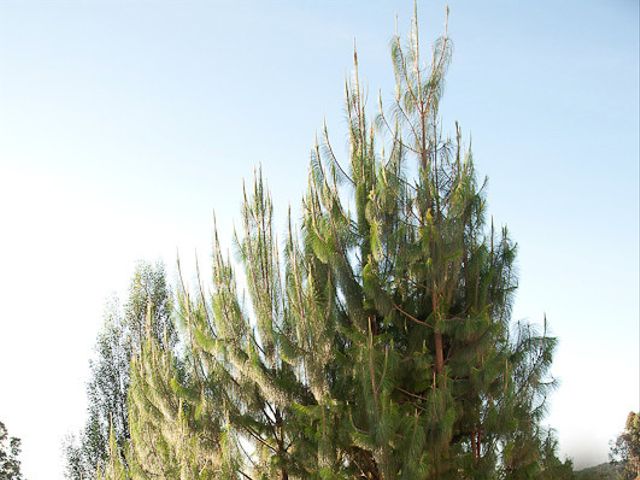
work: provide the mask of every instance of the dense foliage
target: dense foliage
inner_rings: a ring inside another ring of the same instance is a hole
[[[627,417],[624,431],[620,434],[611,448],[610,459],[612,464],[618,466],[621,472],[621,477],[627,480],[632,480],[640,478],[640,414],[635,412],[630,412]]]
[[[346,88],[349,153],[346,161],[338,161],[325,126],[323,138],[312,149],[308,189],[303,201],[301,225],[291,220],[282,245],[274,233],[272,201],[260,171],[244,194],[241,228],[234,237],[248,296],[238,284],[237,266],[222,250],[215,233],[211,293],[201,285],[193,291],[180,281],[174,321],[181,326],[181,350],[176,349],[156,313],[165,308],[151,295],[142,296],[136,316],[138,328],[125,358],[131,360],[126,381],[116,382],[128,396],[128,415],[118,416],[100,404],[100,416],[101,458],[94,464],[99,479],[364,479],[375,480],[452,479],[572,479],[571,464],[558,461],[554,437],[541,427],[546,397],[554,383],[548,373],[556,340],[531,325],[510,322],[511,305],[517,284],[514,266],[516,247],[505,228],[497,230],[486,219],[485,182],[478,184],[472,155],[457,124],[453,138],[443,136],[438,114],[452,47],[446,34],[435,43],[427,65],[422,60],[416,19],[407,46],[396,36],[391,45],[397,89],[390,107],[369,120],[354,52],[354,76]]]
[[[21,463],[19,458],[21,450],[21,439],[14,437],[9,437],[7,429],[3,422],[0,421],[0,480],[24,480],[21,471]]]

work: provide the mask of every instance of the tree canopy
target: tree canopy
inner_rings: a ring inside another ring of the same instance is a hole
[[[123,307],[115,297],[106,306],[103,326],[97,337],[95,349],[95,358],[90,361],[90,377],[87,387],[87,421],[79,435],[70,437],[64,446],[66,461],[66,477],[73,480],[94,478],[98,469],[103,468],[109,456],[112,438],[119,452],[124,455],[124,449],[130,437],[128,404],[127,399],[130,382],[130,363],[133,355],[139,352],[146,336],[151,336],[168,348],[172,347],[177,342],[177,334],[170,317],[172,308],[171,295],[163,265],[142,262],[136,267],[130,283],[128,298]],[[147,310],[150,304],[155,305],[153,313],[149,318]],[[147,331],[145,325],[147,321],[152,328]]]
[[[195,290],[179,281],[172,321],[181,329],[179,349],[164,314],[167,305],[150,293],[132,296],[136,311],[132,340],[127,382],[128,403],[121,420],[112,412],[100,422],[103,462],[95,462],[98,479],[315,479],[330,480],[497,479],[572,478],[571,464],[558,461],[554,436],[542,426],[547,396],[555,384],[549,373],[556,341],[543,327],[511,322],[511,305],[518,284],[514,265],[517,249],[506,227],[498,228],[487,217],[486,180],[478,180],[473,156],[457,123],[451,137],[444,134],[440,119],[440,104],[452,49],[446,28],[424,62],[416,17],[406,44],[397,35],[390,43],[396,94],[387,107],[380,99],[378,113],[370,116],[359,77],[358,55],[354,51],[354,74],[345,89],[349,149],[347,158],[341,160],[331,144],[327,126],[312,149],[307,187],[299,223],[289,214],[289,226],[281,242],[275,233],[273,204],[261,170],[244,190],[241,227],[234,235],[237,263],[220,246],[217,230],[214,237],[211,288],[204,288],[200,276]],[[246,294],[238,280],[238,268],[246,280]]]
[[[624,430],[617,438],[612,446],[610,454],[610,462],[621,470],[621,476],[626,480],[633,480],[640,477],[640,414],[635,412],[630,412],[627,417]]]
[[[0,421],[0,480],[23,480],[23,476],[21,472],[21,462],[19,458],[21,450],[21,440],[18,438],[9,436],[8,431],[4,423]]]

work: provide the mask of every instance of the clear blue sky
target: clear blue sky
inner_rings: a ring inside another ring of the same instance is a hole
[[[357,39],[362,76],[369,87],[372,110],[379,88],[387,99],[394,92],[388,45],[397,12],[401,32],[408,32],[412,1],[163,2],[157,1],[57,1],[5,0],[0,2],[0,340],[0,417],[24,443],[24,469],[31,480],[61,479],[61,437],[79,428],[84,420],[86,367],[107,296],[125,289],[136,260],[162,258],[172,269],[177,247],[192,272],[194,249],[207,261],[214,207],[225,237],[239,212],[241,183],[260,162],[272,188],[283,227],[287,203],[297,204],[305,185],[309,147],[325,116],[337,147],[346,146],[342,99],[344,82],[350,71],[353,39]],[[605,461],[609,442],[622,427],[628,410],[639,408],[639,191],[638,2],[632,0],[582,1],[452,2],[449,30],[455,46],[443,107],[443,119],[449,128],[456,119],[471,136],[479,173],[489,176],[489,209],[499,223],[507,223],[519,245],[520,288],[513,318],[540,321],[546,311],[552,331],[561,338],[554,371],[562,386],[551,398],[549,423],[558,430],[562,451],[580,466]],[[444,2],[420,1],[422,37],[425,48],[442,31]]]

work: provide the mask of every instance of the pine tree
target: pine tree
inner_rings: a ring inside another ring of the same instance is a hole
[[[205,401],[205,392],[187,371],[184,362],[177,358],[173,351],[164,347],[149,335],[140,353],[134,357],[132,364],[132,380],[129,402],[131,445],[127,458],[133,478],[148,479],[156,478],[190,480],[194,479],[232,478],[224,475],[233,459],[226,456],[225,433],[220,421],[220,410],[216,409],[211,396]]]
[[[532,325],[511,323],[511,306],[517,283],[514,266],[516,248],[505,227],[498,230],[486,218],[486,180],[478,185],[472,154],[456,124],[453,138],[443,136],[439,110],[452,44],[446,33],[434,44],[428,64],[422,62],[416,14],[406,47],[396,35],[392,42],[392,57],[397,87],[391,106],[369,121],[354,51],[354,77],[346,86],[349,159],[341,164],[331,146],[327,127],[312,150],[308,189],[304,198],[301,229],[291,219],[282,247],[274,232],[272,202],[260,170],[244,196],[241,229],[234,235],[239,265],[223,252],[215,232],[211,293],[199,282],[193,294],[181,281],[176,312],[183,330],[184,354],[178,355],[167,335],[156,328],[152,301],[144,324],[138,321],[138,349],[133,355],[129,401],[130,444],[112,448],[106,478],[115,479],[123,472],[133,478],[194,479],[357,479],[382,480],[563,478],[571,467],[558,461],[552,434],[541,427],[548,392],[555,386],[549,372],[556,340]],[[239,288],[235,269],[243,269],[248,295]]]
[[[251,316],[244,307],[238,292],[230,259],[223,256],[216,236],[214,251],[213,277],[214,289],[209,309],[202,293],[194,303],[185,295],[182,312],[191,338],[190,346],[196,374],[203,390],[210,393],[214,398],[204,398],[204,403],[214,402],[223,408],[223,418],[227,419],[230,438],[234,438],[238,448],[248,444],[249,453],[245,449],[245,463],[237,466],[238,474],[253,478],[306,478],[305,453],[294,448],[296,440],[303,437],[301,433],[302,426],[297,422],[292,409],[296,403],[306,403],[311,399],[308,390],[287,360],[287,308],[283,292],[277,243],[272,228],[272,205],[259,173],[250,196],[246,193],[243,208],[243,232],[235,236],[240,258],[245,271],[251,304]]]
[[[112,424],[109,431],[108,453],[105,461],[100,463],[96,468],[95,480],[129,480],[130,478],[126,467],[122,459],[121,448],[118,444],[115,431]]]
[[[337,160],[325,129],[324,141],[313,149],[309,191],[305,203],[303,264],[318,274],[311,284],[331,286],[314,298],[322,310],[333,310],[336,333],[331,346],[336,360],[325,365],[330,401],[347,412],[338,413],[332,431],[349,430],[337,436],[348,441],[339,447],[341,463],[351,474],[380,479],[413,478],[495,478],[497,469],[510,478],[526,477],[540,469],[539,439],[544,432],[539,428],[546,393],[554,383],[546,377],[556,340],[527,326],[510,329],[511,298],[516,287],[514,269],[515,247],[504,227],[499,235],[486,226],[484,184],[478,188],[471,151],[464,147],[458,126],[453,139],[443,137],[439,120],[439,106],[451,48],[447,33],[435,43],[428,66],[422,63],[416,16],[407,48],[397,36],[391,44],[397,87],[390,115],[381,110],[373,127],[368,121],[354,52],[354,78],[346,89],[351,164],[345,169]],[[380,129],[390,138],[387,149],[376,149]]]
[[[574,474],[572,461],[567,459],[563,462],[558,459],[558,442],[553,433],[549,431],[547,435],[543,440],[541,447],[542,455],[542,471],[540,477],[541,480],[571,480],[575,478]]]

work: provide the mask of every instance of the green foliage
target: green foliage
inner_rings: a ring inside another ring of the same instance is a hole
[[[517,284],[514,265],[516,248],[505,227],[498,232],[486,218],[485,182],[477,182],[471,150],[464,144],[458,124],[453,138],[442,136],[439,107],[452,48],[447,33],[434,44],[428,64],[422,62],[416,18],[406,47],[398,36],[392,40],[392,57],[397,86],[390,108],[369,120],[354,52],[354,77],[346,86],[349,159],[342,163],[336,157],[325,126],[323,140],[314,145],[300,228],[291,221],[282,245],[274,233],[272,200],[259,170],[252,185],[244,190],[241,227],[234,236],[238,263],[223,253],[215,231],[211,291],[207,292],[200,282],[193,292],[180,280],[175,313],[182,330],[180,353],[175,347],[175,331],[153,290],[136,288],[129,303],[137,313],[124,324],[131,345],[127,412],[128,432],[120,441],[118,418],[110,417],[110,441],[101,440],[106,452],[98,474],[107,479],[298,479],[341,480],[522,479],[573,478],[571,463],[558,461],[554,437],[541,427],[547,395],[555,384],[549,373],[556,340],[531,325],[510,323],[511,304]],[[237,268],[246,280],[246,296],[237,283]]]
[[[230,452],[233,447],[220,416],[221,412],[211,397],[205,398],[205,387],[195,378],[186,373],[187,365],[180,361],[171,350],[165,348],[150,336],[141,351],[132,361],[132,380],[129,399],[131,446],[127,457],[132,478],[151,478],[193,480],[228,478],[227,473],[235,461]]]
[[[116,437],[115,431],[112,424],[110,430],[108,448],[108,457],[106,462],[97,466],[96,473],[96,480],[129,480],[130,478],[126,467],[122,460],[120,449]]]
[[[127,399],[130,380],[129,365],[133,354],[141,349],[141,342],[145,335],[145,322],[150,325],[152,336],[170,348],[177,343],[177,334],[170,319],[172,308],[170,292],[166,280],[163,266],[140,263],[136,268],[130,284],[128,300],[122,309],[115,298],[107,305],[103,327],[97,337],[95,359],[90,362],[90,379],[87,386],[88,407],[86,424],[77,438],[71,436],[65,444],[66,468],[66,477],[73,480],[95,478],[99,466],[103,470],[109,456],[111,431],[114,436],[120,455],[124,455],[124,449],[129,437],[129,427]],[[147,309],[152,306],[153,316],[147,322]]]
[[[640,475],[640,414],[635,412],[630,412],[627,417],[624,431],[618,437],[615,442],[611,447],[610,458],[612,464],[618,466],[621,471],[620,478],[632,480],[637,479]]]
[[[485,223],[485,194],[477,184],[471,152],[464,146],[458,126],[454,139],[442,137],[438,109],[451,48],[447,34],[434,45],[429,66],[421,64],[417,25],[415,20],[407,48],[396,37],[391,44],[398,91],[389,113],[379,111],[376,128],[369,123],[360,86],[356,53],[354,79],[345,88],[351,157],[346,168],[336,158],[325,127],[323,142],[312,149],[308,192],[304,200],[301,236],[290,222],[282,261],[272,225],[272,203],[260,171],[244,196],[242,230],[235,235],[240,265],[247,280],[248,306],[240,295],[232,262],[222,254],[216,234],[213,259],[213,291],[209,302],[201,290],[191,298],[183,284],[179,311],[189,339],[190,381],[205,393],[181,396],[190,409],[215,408],[245,453],[237,468],[250,478],[368,478],[372,479],[455,478],[546,478],[564,469],[540,424],[547,394],[555,383],[547,376],[556,340],[528,325],[510,325],[510,306],[516,283],[514,270],[515,248],[505,228],[498,234]],[[386,148],[377,148],[378,135],[388,137]],[[201,432],[218,429],[212,424]]]
[[[21,450],[21,439],[14,437],[9,437],[5,424],[0,421],[0,480],[23,480],[23,476],[21,472],[21,463],[19,458]]]

